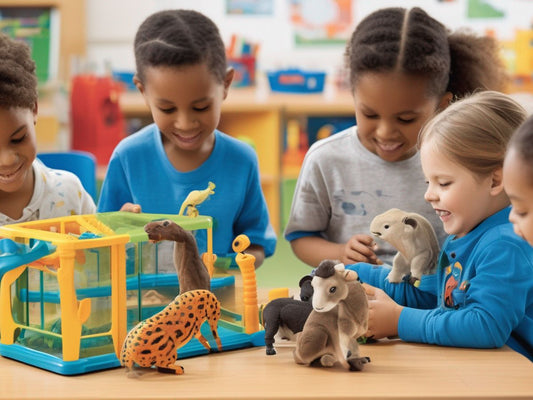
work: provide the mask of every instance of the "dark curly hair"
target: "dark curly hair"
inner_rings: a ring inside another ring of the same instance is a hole
[[[533,181],[533,115],[530,115],[516,131],[511,138],[508,149],[513,149],[517,155],[521,158],[528,167],[528,173],[531,178],[532,183]]]
[[[418,7],[409,10],[402,8],[386,8],[378,10],[369,15],[358,24],[347,45],[345,55],[346,64],[350,72],[350,81],[353,89],[361,76],[366,72],[381,72],[398,71],[429,78],[429,94],[439,96],[449,91],[456,97],[462,97],[477,90],[503,90],[507,82],[507,77],[503,63],[499,57],[497,43],[493,38],[477,36],[465,30],[452,33],[443,25]]]
[[[209,18],[198,12],[191,10],[168,10],[157,12],[148,17],[140,26],[135,36],[134,45],[137,78],[143,83],[145,77],[144,75],[146,67],[163,66],[189,66],[205,62],[211,72],[218,82],[223,82],[225,77],[227,65],[224,45],[217,27]]]
[[[29,46],[21,41],[12,39],[5,34],[0,33],[0,107],[8,108],[15,107],[21,107],[30,109],[34,109],[36,103],[38,98],[37,83],[37,78],[35,73],[36,67],[35,63],[31,56],[31,52]]]

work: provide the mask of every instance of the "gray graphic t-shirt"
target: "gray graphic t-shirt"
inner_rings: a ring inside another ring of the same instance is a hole
[[[356,127],[352,127],[330,137],[314,143],[308,151],[300,172],[293,199],[289,221],[285,230],[285,237],[289,240],[311,235],[319,235],[332,242],[344,243],[356,233],[369,234],[370,223],[375,216],[392,208],[398,208],[406,211],[419,213],[427,218],[435,229],[441,246],[446,236],[441,223],[433,209],[423,198],[426,188],[425,179],[421,168],[419,153],[408,159],[396,162],[388,162],[367,150],[358,139]],[[383,241],[376,240],[379,246],[377,255],[384,262],[390,265],[397,250]]]

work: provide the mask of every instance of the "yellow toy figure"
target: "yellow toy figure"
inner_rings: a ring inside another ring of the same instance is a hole
[[[216,341],[218,350],[222,351],[222,346],[217,329],[217,324],[221,314],[220,303],[214,294],[207,290],[192,290],[179,295],[164,309],[150,318],[139,322],[128,334],[123,344],[120,359],[121,365],[126,367],[128,371],[132,369],[134,364],[144,367],[150,367],[155,365],[160,372],[173,373],[180,375],[184,373],[183,367],[175,364],[177,357],[177,349],[185,345],[192,337],[196,337],[205,348],[211,351],[210,345],[200,330],[202,323],[207,320],[213,336]]]
[[[203,190],[194,190],[190,192],[182,204],[178,215],[184,215],[185,208],[187,208],[187,216],[192,217],[198,217],[199,213],[196,206],[200,204],[207,199],[210,195],[214,194],[215,185],[213,182],[209,182],[207,188]]]
[[[250,246],[250,240],[246,235],[242,234],[236,237],[233,242],[232,245],[233,250],[237,253],[235,257],[236,262],[241,272],[243,283],[244,320],[245,329],[245,333],[250,334],[259,331],[259,319],[257,299],[257,288],[255,272],[255,256],[243,252]]]

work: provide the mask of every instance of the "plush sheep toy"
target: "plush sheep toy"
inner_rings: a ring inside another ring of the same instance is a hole
[[[371,221],[370,230],[373,235],[390,243],[399,252],[394,256],[392,269],[387,278],[392,283],[401,282],[404,276],[410,275],[409,282],[415,286],[419,285],[421,276],[425,274],[431,274],[435,272],[439,250],[439,244],[433,228],[427,219],[416,213],[409,213],[396,208],[393,208],[377,216]]]
[[[296,347],[293,354],[295,362],[299,364],[332,367],[337,363],[352,371],[360,371],[371,360],[367,357],[360,357],[358,339],[367,331],[368,321],[368,302],[364,288],[358,280],[358,274],[354,271],[345,269],[343,264],[333,260],[324,260],[319,265],[311,282],[314,290],[312,301],[313,309],[306,321],[302,331],[296,335]]]

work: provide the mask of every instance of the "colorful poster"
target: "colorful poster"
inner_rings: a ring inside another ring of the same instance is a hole
[[[502,8],[503,5],[502,2],[496,2],[488,0],[468,0],[468,9],[467,14],[468,18],[501,18],[505,17],[505,12]]]
[[[230,15],[234,14],[241,15],[273,15],[273,0],[226,0],[226,13]]]
[[[294,32],[295,45],[339,44],[344,44],[349,37],[353,28],[353,0],[290,0],[290,17]]]
[[[31,50],[32,57],[36,63],[36,74],[39,82],[45,82],[49,79],[51,64],[51,36],[50,32],[51,28],[51,8],[29,7],[2,7],[0,10],[0,31],[16,39],[22,40],[28,44]]]

